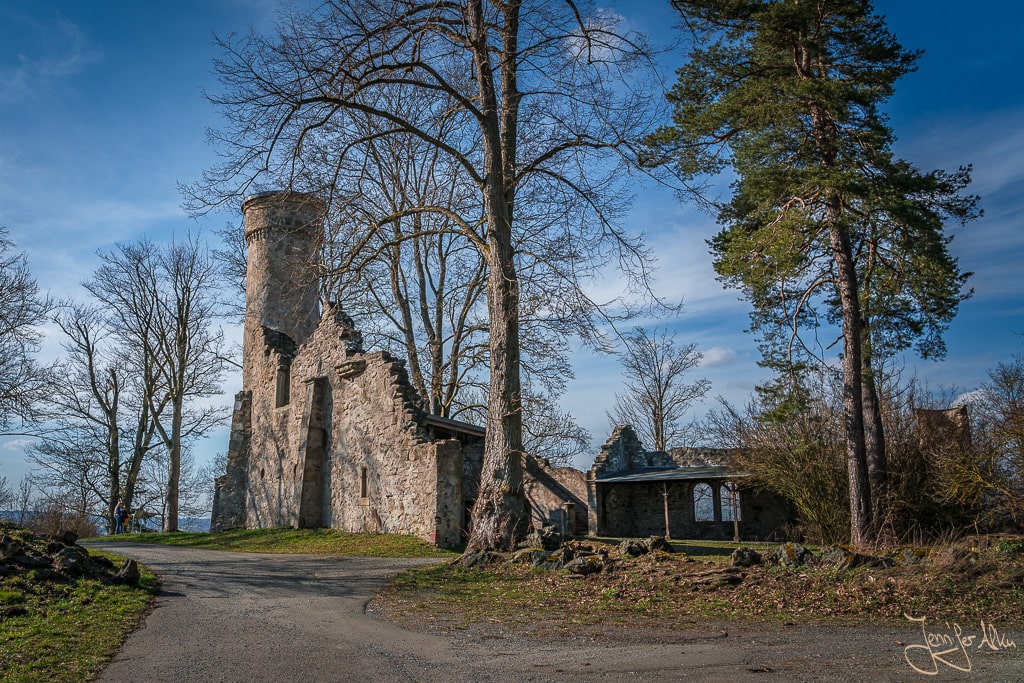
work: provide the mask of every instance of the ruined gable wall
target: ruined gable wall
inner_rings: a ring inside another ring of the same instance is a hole
[[[384,352],[363,353],[346,318],[328,311],[317,329],[300,349],[291,369],[293,389],[322,377],[326,383],[324,400],[331,405],[323,425],[326,456],[322,472],[322,525],[352,531],[408,533],[446,545],[456,545],[462,514],[461,448],[457,441],[429,442],[417,421],[423,415],[402,363]],[[312,411],[306,403],[314,393],[306,391],[292,407],[298,416]],[[301,460],[306,438],[298,429],[290,435]],[[295,498],[301,498],[302,487],[316,484],[296,480]],[[305,470],[304,463],[297,463],[299,470]]]
[[[716,521],[696,521],[694,511],[694,486],[701,480],[660,482],[637,482],[597,485],[599,477],[645,468],[719,466],[735,466],[737,452],[730,449],[700,448],[677,448],[668,452],[644,450],[634,430],[628,426],[618,426],[603,446],[588,475],[588,517],[589,533],[593,535],[640,536],[665,534],[665,492],[668,496],[670,532],[673,538],[727,539],[733,537],[733,523],[721,520],[721,479],[709,478],[705,483],[711,485]],[[785,526],[793,516],[790,506],[783,500],[766,492],[745,487],[741,486],[741,537],[747,540],[777,538],[783,535]]]
[[[946,409],[928,409],[914,408],[913,413],[916,423],[916,432],[919,444],[923,452],[928,453],[953,445],[962,452],[970,448],[971,440],[970,415],[966,405]]]
[[[585,533],[587,529],[587,492],[586,473],[571,467],[551,467],[545,460],[528,454],[524,460],[524,489],[529,502],[534,526],[539,528],[545,524],[552,524],[565,534],[572,535]]]
[[[643,449],[641,442],[632,427],[627,425],[620,425],[615,427],[610,437],[602,447],[590,471],[590,478],[594,479],[604,475],[648,466],[648,455]]]

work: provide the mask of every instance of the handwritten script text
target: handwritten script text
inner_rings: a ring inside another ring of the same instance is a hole
[[[926,627],[926,617],[915,618],[905,614],[907,619],[920,623],[923,643],[908,645],[904,648],[904,656],[907,662],[916,672],[927,675],[937,675],[942,665],[963,672],[972,671],[971,652],[988,651],[996,652],[1009,649],[1017,649],[1016,643],[998,631],[995,625],[981,621],[979,632],[967,634],[957,623],[945,623],[945,629],[929,631]]]

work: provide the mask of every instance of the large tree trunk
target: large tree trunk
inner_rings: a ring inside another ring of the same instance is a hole
[[[164,532],[178,532],[178,516],[181,462],[181,447],[182,415],[183,407],[180,400],[175,400],[173,404],[172,427],[170,442],[168,446],[169,468],[166,495],[166,512],[164,524]]]
[[[887,466],[886,445],[880,405],[870,354],[864,351],[862,373],[862,403],[865,427],[866,460],[871,497],[873,522],[877,530],[883,519],[886,502],[887,474]]]
[[[485,169],[483,193],[487,215],[487,242],[490,373],[487,426],[480,492],[473,511],[473,530],[466,551],[486,549],[510,550],[526,534],[530,516],[523,486],[522,439],[522,411],[520,387],[519,293],[512,241],[512,217],[515,192],[514,181],[518,100],[515,79],[517,53],[518,3],[514,1],[504,7],[503,48],[501,52],[502,105],[500,113],[481,0],[468,0],[466,11],[479,86]]]
[[[108,519],[109,533],[113,533],[116,527],[115,514],[117,503],[121,496],[120,434],[118,421],[119,393],[119,385],[115,370],[109,370],[110,380],[108,385],[111,389],[104,411],[106,434],[107,468],[109,480]],[[97,391],[96,398],[101,398]]]
[[[529,510],[523,486],[522,439],[522,410],[520,396],[518,323],[518,286],[510,255],[510,244],[504,249],[495,249],[491,252],[508,251],[507,264],[492,263],[488,286],[488,305],[490,317],[490,348],[491,364],[487,426],[483,467],[479,495],[473,511],[473,530],[466,550],[492,549],[509,550],[528,532]]]
[[[137,512],[134,500],[136,487],[142,464],[149,447],[155,427],[150,417],[149,401],[143,401],[135,429],[132,453],[128,464],[124,488],[124,501],[126,509],[134,516]],[[147,390],[152,393],[151,384]]]
[[[107,450],[107,467],[109,480],[108,499],[108,533],[113,533],[116,527],[115,516],[115,510],[121,494],[120,469],[120,455],[115,423],[113,429],[108,425],[112,432],[108,437]]]
[[[830,247],[835,264],[842,315],[843,341],[843,395],[851,529],[851,543],[856,546],[871,541],[873,531],[871,502],[866,455],[862,386],[864,327],[859,297],[858,275],[848,232],[842,223],[843,208],[842,197],[833,189],[826,189],[824,207]],[[824,106],[812,104],[810,108],[813,134],[817,147],[822,172],[829,172],[836,166],[838,133],[835,122]],[[800,31],[797,70],[801,78],[812,79],[827,71],[827,66],[818,62],[815,69],[812,64],[821,57],[808,48],[811,43],[804,32]]]
[[[846,438],[846,456],[848,473],[851,523],[851,543],[856,546],[869,542],[872,538],[872,514],[866,454],[862,392],[862,331],[856,273],[849,237],[837,220],[830,220],[829,235],[831,249],[837,268],[843,323],[844,352],[843,357],[843,387],[844,423]],[[836,198],[829,201],[839,204]]]

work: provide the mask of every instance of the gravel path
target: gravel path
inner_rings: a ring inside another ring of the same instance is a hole
[[[234,553],[104,541],[93,545],[137,559],[158,573],[164,587],[143,627],[131,636],[102,674],[100,682],[138,682],[363,681],[871,681],[941,680],[1024,681],[1024,634],[1003,634],[1021,644],[998,652],[970,650],[970,671],[962,672],[938,662],[936,677],[917,674],[904,659],[904,647],[923,642],[920,626],[908,623],[906,628],[726,627],[667,633],[636,633],[571,641],[535,641],[491,625],[450,632],[409,631],[366,614],[366,606],[388,577],[403,569],[430,561]],[[920,669],[932,666],[926,650],[913,650]],[[964,658],[950,654],[944,658],[966,669]]]

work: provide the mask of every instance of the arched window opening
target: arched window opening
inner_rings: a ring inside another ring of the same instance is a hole
[[[723,522],[742,521],[741,512],[741,507],[740,492],[736,484],[730,482],[723,484],[720,490],[721,518]]]
[[[694,514],[695,521],[701,522],[714,521],[714,508],[713,493],[710,485],[703,483],[699,483],[694,486],[693,492]]]

